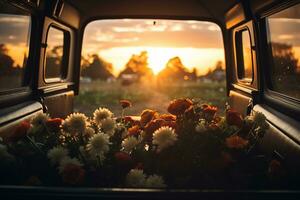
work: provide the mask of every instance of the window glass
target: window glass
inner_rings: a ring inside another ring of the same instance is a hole
[[[295,98],[300,99],[300,4],[294,6],[284,10],[267,18],[267,20],[269,31],[270,67],[271,89],[275,91]]]
[[[251,41],[249,31],[246,29],[245,29],[238,32],[237,33],[236,43],[237,49],[237,60],[238,78],[243,80],[250,81],[252,80],[253,72],[252,54],[251,51]]]
[[[26,86],[28,82],[25,78],[25,70],[27,63],[28,52],[29,44],[29,38],[31,23],[31,17],[26,13],[9,4],[4,2],[0,2],[0,91],[4,91],[21,87]]]
[[[166,114],[169,102],[176,98],[189,98],[204,103],[210,103],[222,109],[226,101],[224,52],[221,29],[214,23],[202,21],[185,20],[141,19],[116,19],[112,20],[97,20],[90,23],[86,26],[83,40],[80,89],[79,94],[75,99],[74,111],[90,114],[99,107],[107,107],[117,115],[121,115],[119,100],[125,99],[132,102],[132,107],[126,110],[126,115],[139,115],[146,107]]]
[[[49,32],[48,30],[47,41],[46,59],[45,70],[45,76],[46,80],[49,79],[57,78],[62,79],[66,76],[64,68],[68,68],[67,67],[66,59],[64,55],[65,51],[65,45],[67,44],[64,44],[66,34],[61,30],[54,27],[50,27]]]

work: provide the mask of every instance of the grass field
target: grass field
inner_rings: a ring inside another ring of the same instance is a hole
[[[121,108],[119,104],[119,100],[124,99],[130,100],[134,106],[126,110],[126,115],[139,115],[143,109],[150,108],[158,111],[162,113],[167,113],[166,109],[170,101],[176,98],[188,98],[218,106],[221,109],[223,109],[226,101],[226,89],[225,82],[212,82],[208,83],[200,82],[177,82],[171,84],[157,85],[154,83],[135,83],[129,86],[122,86],[120,82],[108,83],[104,81],[93,81],[90,83],[81,83],[80,88],[80,94],[75,99],[75,104],[74,111],[82,112],[89,116],[93,113],[93,111],[99,107],[106,107],[113,111],[117,116],[121,114]]]

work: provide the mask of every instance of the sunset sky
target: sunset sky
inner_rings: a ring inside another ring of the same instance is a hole
[[[108,62],[112,62],[114,69],[114,74],[118,74],[122,70],[132,54],[138,54],[144,50],[148,52],[149,60],[149,65],[156,75],[163,68],[169,59],[176,56],[180,57],[183,63],[188,69],[197,68],[198,74],[202,74],[206,73],[209,67],[213,68],[218,60],[224,61],[224,54],[222,37],[220,28],[215,23],[192,21],[166,20],[142,20],[125,19],[121,20],[100,20],[90,23],[86,28],[84,36],[83,49],[82,56],[97,54]]]
[[[224,61],[224,57],[223,42],[220,28],[215,23],[206,22],[179,20],[144,20],[122,19],[114,20],[97,20],[87,25],[84,35],[82,54],[84,56],[97,54],[105,60],[113,64],[115,76],[122,70],[132,54],[138,54],[142,51],[148,51],[149,63],[155,74],[159,72],[170,58],[176,56],[180,57],[184,65],[190,69],[194,67],[198,68],[198,74],[203,74],[207,72],[208,68],[213,68],[218,60]],[[23,16],[2,14],[0,17],[0,44],[4,44],[8,51],[7,53],[14,61],[14,66],[22,66],[25,55],[29,55],[27,51],[29,39],[30,16]],[[298,59],[298,64],[300,67],[300,38],[299,34],[300,28],[299,23],[300,19],[278,18],[270,18],[272,33],[272,40],[276,42],[291,44],[295,55]],[[49,38],[54,45],[56,39],[61,39],[61,35],[54,36]]]

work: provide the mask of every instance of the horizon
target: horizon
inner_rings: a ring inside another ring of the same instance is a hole
[[[82,55],[84,57],[95,54],[107,62],[111,63],[113,67],[112,73],[116,76],[124,69],[127,62],[133,54],[138,54],[143,51],[148,51],[148,64],[156,76],[165,66],[169,59],[176,57],[180,57],[185,67],[190,71],[197,68],[197,75],[204,75],[211,69],[213,69],[218,61],[224,62],[224,52],[222,35],[219,26],[213,23],[209,22],[186,20],[162,20],[140,19],[117,19],[115,20],[100,20],[94,21],[87,25],[84,35]]]

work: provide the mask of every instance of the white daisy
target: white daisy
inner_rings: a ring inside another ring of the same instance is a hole
[[[148,177],[145,183],[145,187],[150,188],[165,188],[166,186],[162,177],[157,175],[152,175]]]
[[[144,173],[143,174],[143,170],[136,169],[132,169],[127,175],[126,177],[125,184],[128,187],[145,187],[146,179],[146,177]]]
[[[76,158],[71,158],[67,156],[68,157],[65,157],[62,159],[58,168],[60,173],[62,173],[65,167],[65,166],[70,165],[83,166],[83,164]]]
[[[54,165],[59,164],[61,161],[67,157],[68,157],[68,150],[62,147],[58,147],[60,146],[57,147],[53,147],[52,149],[48,151],[47,156],[53,166]]]
[[[121,145],[124,151],[128,153],[132,151],[139,143],[139,141],[136,137],[132,136],[131,136],[127,138],[122,141]]]
[[[91,137],[95,134],[95,130],[93,128],[89,127],[87,127],[85,131],[85,135],[89,136],[87,137]]]
[[[116,123],[114,119],[110,118],[105,118],[107,119],[103,119],[101,122],[101,125],[100,126],[103,132],[109,134],[111,137],[114,134],[116,126]]]
[[[259,126],[260,126],[262,130],[264,130],[268,129],[269,125],[267,122],[267,118],[266,117],[263,113],[259,112],[254,112],[253,119],[254,123],[255,123]]]
[[[63,123],[63,126],[67,126],[67,129],[72,133],[84,133],[87,127],[88,123],[87,118],[84,114],[80,113],[73,113],[68,116],[65,121],[67,122]]]
[[[100,156],[105,154],[105,153],[109,151],[109,143],[110,145],[109,139],[109,135],[103,133],[100,133],[96,134],[89,139],[87,146],[87,150],[89,151],[90,155],[95,157],[100,155]]]
[[[166,126],[164,126],[160,128],[153,133],[153,144],[157,145],[158,147],[158,151],[160,151],[165,148],[173,145],[177,140],[177,136],[175,133],[174,129],[171,129],[173,128]]]
[[[39,113],[35,115],[31,120],[31,124],[34,126],[38,126],[46,123],[47,119],[48,121],[50,117],[49,118],[49,114],[45,113]]]
[[[66,120],[66,119],[62,122],[61,126],[63,131],[67,133],[71,132],[70,131],[70,125],[69,120]]]
[[[98,110],[97,108],[93,114],[94,118],[93,118],[95,123],[99,126],[100,126],[102,120],[109,118],[112,118],[113,116],[113,114],[109,109],[105,108],[98,108]]]

